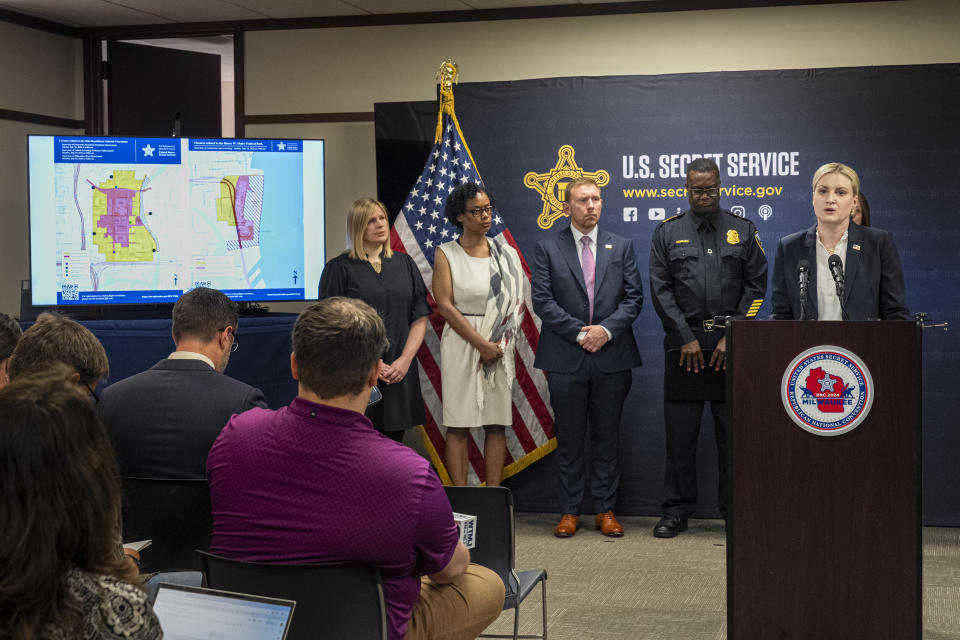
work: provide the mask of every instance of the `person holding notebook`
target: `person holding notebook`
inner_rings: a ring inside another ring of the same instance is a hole
[[[121,490],[111,443],[90,402],[87,390],[76,384],[77,370],[56,361],[43,369],[18,376],[0,392],[0,543],[0,638],[115,640],[158,640],[164,636],[142,587],[135,562],[123,553],[119,544]]]

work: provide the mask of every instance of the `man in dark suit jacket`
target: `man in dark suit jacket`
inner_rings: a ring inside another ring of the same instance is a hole
[[[212,444],[230,417],[254,407],[266,408],[266,402],[260,390],[222,374],[232,352],[239,344],[236,336],[238,317],[236,304],[220,291],[206,288],[196,288],[183,295],[174,306],[172,330],[176,351],[146,371],[111,385],[104,390],[99,405],[101,418],[107,426],[116,448],[121,475],[135,477],[162,478],[205,478],[207,455]]]
[[[569,183],[563,208],[572,221],[570,227],[537,245],[532,286],[533,308],[543,322],[534,366],[547,372],[556,429],[560,496],[562,517],[554,532],[560,538],[574,535],[584,491],[584,442],[589,424],[592,470],[591,492],[596,512],[595,526],[608,536],[621,536],[624,530],[613,515],[619,480],[618,455],[621,412],[632,382],[632,368],[642,365],[631,326],[642,308],[642,285],[631,241],[597,228],[603,202],[596,181],[580,177]]]
[[[858,225],[851,220],[847,229],[846,255],[843,267],[844,274],[843,305],[849,320],[911,320],[905,303],[905,291],[902,267],[892,234],[887,231]],[[782,238],[778,244],[774,268],[773,293],[774,317],[778,319],[801,319],[799,281],[797,275],[799,261],[806,260],[809,266],[808,292],[803,315],[804,319],[818,319],[818,279],[825,279],[831,289],[835,287],[831,273],[818,273],[817,238],[817,225]]]

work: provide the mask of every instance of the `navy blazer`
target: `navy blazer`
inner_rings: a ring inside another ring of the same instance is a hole
[[[631,240],[598,228],[596,251],[594,311],[592,323],[589,318],[589,303],[579,258],[572,232],[569,227],[559,233],[537,244],[532,282],[532,298],[534,310],[543,322],[534,367],[560,373],[572,373],[581,366],[587,353],[575,340],[583,326],[600,324],[611,332],[612,338],[595,355],[599,370],[608,374],[642,365],[631,325],[639,314],[643,299],[642,284]]]
[[[163,359],[150,369],[110,385],[101,394],[98,410],[114,443],[121,475],[154,478],[205,478],[207,453],[216,438],[232,415],[256,407],[267,408],[264,394],[256,388],[218,372],[204,362],[192,359]]]
[[[857,225],[851,221],[849,225],[844,273],[844,304],[849,320],[910,320],[911,316],[905,304],[905,291],[902,267],[892,234],[888,231]],[[805,259],[810,263],[811,271],[806,306],[806,319],[817,319],[817,282],[816,225],[810,228],[782,238],[778,244],[775,261],[773,287],[773,317],[777,319],[800,319],[800,303],[797,267],[800,260]],[[829,273],[821,276],[833,279]]]

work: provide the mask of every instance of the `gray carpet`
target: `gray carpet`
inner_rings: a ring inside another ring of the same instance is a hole
[[[620,517],[626,535],[618,539],[606,538],[593,529],[592,515],[581,519],[581,530],[571,539],[557,539],[551,534],[557,515],[524,513],[516,515],[516,569],[547,568],[548,638],[552,640],[722,640],[726,638],[726,543],[722,520],[691,520],[689,531],[672,540],[655,539],[650,533],[657,518]],[[925,640],[960,640],[960,528],[924,528],[923,606]],[[521,606],[520,632],[524,634],[540,633],[540,591],[538,587]],[[505,612],[486,632],[490,633],[512,633],[512,612]]]

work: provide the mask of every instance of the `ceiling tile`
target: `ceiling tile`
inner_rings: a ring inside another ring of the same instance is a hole
[[[1,8],[77,27],[110,26],[171,22],[146,13],[100,0],[1,0],[0,4]],[[163,4],[158,2],[158,6]]]
[[[136,10],[161,18],[155,21],[194,22],[243,20],[263,19],[270,16],[240,6],[236,3],[220,0],[117,0],[117,2]]]
[[[579,4],[578,0],[524,0],[520,1],[516,0],[462,0],[475,9],[496,9],[522,7],[539,6],[570,4]]]
[[[366,11],[376,14],[446,11],[455,11],[470,10],[471,6],[460,0],[344,0],[349,4],[359,7]]]
[[[343,0],[228,0],[233,4],[243,7],[266,17],[278,19],[354,15],[361,15],[369,13]]]

